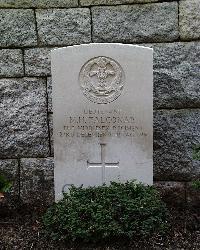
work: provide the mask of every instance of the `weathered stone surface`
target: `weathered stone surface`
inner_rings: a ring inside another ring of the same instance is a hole
[[[24,203],[27,203],[41,206],[50,204],[54,201],[54,197],[53,164],[53,160],[54,159],[50,158],[30,159],[26,158],[28,159],[21,159],[20,166],[20,197]]]
[[[69,45],[83,43],[89,43],[91,40],[90,14],[89,9],[85,8],[84,9],[76,8],[78,9],[63,9],[41,10],[37,10],[36,13],[38,27],[38,31],[39,39],[40,44],[49,45]]]
[[[18,160],[16,159],[7,159],[3,160],[0,160],[0,175],[3,175],[7,180],[11,182],[12,186],[10,191],[8,192],[12,195],[11,196],[19,197],[19,177],[18,164]]]
[[[154,176],[155,180],[176,181],[188,181],[200,177],[200,165],[198,160],[194,160],[192,156],[193,154],[193,147],[200,144],[200,109],[195,110],[187,110],[155,111],[154,120]]]
[[[24,74],[23,64],[22,59],[23,61],[22,55],[22,51],[18,49],[3,49],[1,50],[0,51],[0,76],[3,77],[8,77],[23,76]]]
[[[185,191],[185,183],[181,182],[169,182],[159,181],[154,183],[155,188],[158,190],[163,200],[170,205],[177,206],[183,206],[186,204]]]
[[[200,28],[199,30],[200,24],[200,1],[198,0],[182,0],[180,1],[179,10],[179,20],[180,34],[180,38],[184,40],[189,40],[196,39],[200,38]]]
[[[37,8],[44,8],[61,7],[73,7],[78,6],[78,0],[30,0],[0,0],[0,7],[4,7],[19,8],[28,8],[32,7]]]
[[[25,64],[25,74],[28,76],[43,76],[50,75],[51,73],[51,68],[50,55],[51,49],[49,48],[36,48],[32,49],[29,49],[25,50],[24,58]]]
[[[196,107],[200,107],[200,59],[200,42],[192,42],[190,43],[183,43],[161,44],[156,44],[153,46],[154,50],[154,108],[181,108]]]
[[[35,27],[35,23],[34,12],[33,10],[9,9],[0,9],[0,31],[1,37],[0,42],[0,46],[6,47],[11,46],[29,46],[36,45],[37,43],[37,39]]]
[[[50,136],[51,151],[51,156],[55,155],[54,154],[54,147],[53,132],[53,115],[51,114],[49,114],[48,119],[49,117],[49,122]]]
[[[0,128],[1,126],[0,134],[0,157],[4,158],[23,157],[28,157],[47,156],[49,152],[48,141],[47,118],[46,95],[45,79],[27,78],[20,79],[0,79]]]
[[[199,209],[200,205],[200,192],[199,188],[198,190],[193,187],[192,182],[189,182],[187,185],[187,199],[188,205]]]
[[[143,42],[147,41],[150,42],[173,41],[178,38],[178,6],[176,2],[169,3],[158,3],[154,4],[134,5],[111,6],[109,7],[105,6],[101,7],[92,7],[93,33],[93,40],[96,42],[130,42],[128,43],[137,42]]]
[[[55,197],[56,201],[62,198],[62,190],[66,191],[71,183],[77,186],[84,184],[84,187],[100,185],[104,183],[108,184],[112,181],[123,181],[134,179],[150,185],[153,184],[153,98],[153,50],[149,48],[119,44],[108,44],[89,44],[58,49],[54,50],[52,54],[53,105],[55,173]]]
[[[157,2],[160,0],[80,0],[81,5],[83,6],[100,5],[115,5],[119,4],[134,3],[148,3]]]
[[[48,112],[52,112],[52,79],[53,78],[49,77],[47,79],[47,87],[48,101]]]

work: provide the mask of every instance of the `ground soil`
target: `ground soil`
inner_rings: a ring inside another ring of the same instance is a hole
[[[157,234],[145,239],[139,238],[129,241],[121,239],[109,242],[101,242],[97,244],[73,243],[54,242],[45,235],[43,230],[41,217],[44,212],[44,209],[38,208],[21,206],[20,208],[14,209],[2,209],[0,206],[0,250],[29,249],[48,250],[52,249],[57,250],[63,249],[70,250],[80,249],[91,250],[99,250],[103,249],[110,250],[118,250],[139,249],[143,250],[147,249],[149,250],[154,249],[158,250],[169,249],[185,250],[196,249],[200,250],[200,210],[191,208],[187,209],[177,209],[170,207],[170,215],[169,217],[170,227],[168,231],[164,236]]]

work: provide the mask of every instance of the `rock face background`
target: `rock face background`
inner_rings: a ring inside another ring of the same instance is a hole
[[[99,42],[116,42],[136,44],[140,44],[154,48],[154,176],[155,184],[164,195],[180,204],[193,201],[191,194],[191,181],[200,178],[200,161],[193,157],[195,147],[200,150],[200,0],[194,0],[63,0],[38,0],[34,1],[20,0],[0,0],[0,158],[0,171],[10,179],[13,183],[11,195],[25,203],[33,203],[48,204],[53,201],[53,150],[50,54],[52,48],[84,43]]]

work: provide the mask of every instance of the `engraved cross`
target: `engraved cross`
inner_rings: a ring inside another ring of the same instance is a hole
[[[119,162],[115,163],[106,163],[105,158],[105,152],[106,144],[101,143],[100,145],[101,147],[101,162],[99,163],[89,163],[91,162],[87,161],[87,166],[88,170],[90,168],[101,168],[102,170],[102,184],[105,183],[106,177],[106,168],[119,168]]]

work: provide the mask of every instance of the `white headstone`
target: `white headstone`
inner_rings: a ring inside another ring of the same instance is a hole
[[[153,93],[152,58],[153,51],[149,48],[131,45],[115,44],[89,44],[85,45],[79,45],[56,49],[52,51],[53,105],[54,143],[55,173],[55,196],[58,201],[62,196],[62,191],[66,191],[71,184],[78,186],[82,184],[85,186],[102,185],[111,181],[123,181],[135,179],[147,184],[152,184],[153,180],[153,162],[152,158],[153,138]]]

